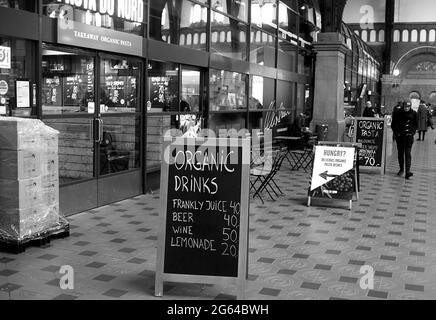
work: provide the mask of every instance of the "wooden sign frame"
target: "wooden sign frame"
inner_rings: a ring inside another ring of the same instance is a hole
[[[159,297],[163,297],[163,282],[170,282],[189,283],[204,284],[235,284],[237,287],[237,298],[241,300],[245,299],[246,280],[248,273],[248,241],[249,219],[249,190],[250,168],[250,149],[251,143],[250,139],[237,139],[201,138],[197,139],[189,138],[179,137],[169,141],[164,142],[162,157],[160,193],[160,215],[159,220],[160,224],[158,240],[156,266],[155,289],[155,296]],[[238,277],[209,276],[182,274],[173,274],[164,272],[165,260],[165,250],[168,196],[169,162],[165,160],[165,150],[171,146],[178,146],[182,147],[186,145],[191,146],[198,145],[204,147],[213,147],[232,146],[242,147],[242,159],[237,160],[242,161],[240,210],[239,231],[238,270]]]
[[[387,137],[387,133],[388,127],[386,118],[374,118],[358,117],[360,118],[355,118],[355,126],[353,138],[353,142],[357,144],[357,125],[359,121],[375,121],[384,122],[383,138],[382,151],[382,162],[380,167],[364,166],[359,165],[360,168],[366,170],[364,171],[373,172],[380,172],[380,174],[385,175],[386,173],[386,159]],[[358,156],[358,162],[359,160],[359,154]]]

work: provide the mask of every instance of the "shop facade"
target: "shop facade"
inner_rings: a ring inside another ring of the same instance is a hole
[[[160,1],[122,0],[80,1],[62,0],[18,1],[0,1],[0,51],[5,55],[0,57],[0,111],[1,115],[38,118],[60,132],[59,163],[61,210],[67,215],[98,207],[147,192],[158,187],[162,143],[164,134],[172,128],[185,132],[195,125],[217,131],[221,129],[265,129],[270,127],[271,114],[289,118],[291,122],[303,113],[311,116],[313,105],[313,77],[315,56],[311,46],[322,26],[317,1],[201,0]]]

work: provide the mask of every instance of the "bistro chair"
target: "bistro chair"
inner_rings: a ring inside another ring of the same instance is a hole
[[[286,150],[282,149],[276,151],[274,155],[271,152],[265,155],[265,161],[263,166],[259,166],[255,167],[250,170],[250,176],[255,179],[250,181],[250,191],[254,191],[253,197],[254,199],[257,195],[264,204],[264,201],[261,195],[262,191],[266,191],[271,199],[271,200],[275,200],[272,194],[273,192],[277,198],[279,194],[283,195],[283,193],[278,185],[274,179],[277,173],[279,172],[283,162],[286,157]]]
[[[302,169],[306,172],[310,171],[311,167],[313,163],[313,148],[316,144],[317,138],[309,133],[303,133],[301,139],[288,146],[289,150],[288,154],[289,156],[288,160],[291,164],[292,170],[298,170]]]
[[[115,149],[114,145],[113,136],[107,132],[103,132],[103,140],[100,146],[100,173],[101,175],[113,173],[123,171],[129,170],[129,164],[130,152],[128,151]]]

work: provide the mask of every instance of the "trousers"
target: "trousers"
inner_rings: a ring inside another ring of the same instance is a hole
[[[414,141],[414,137],[412,136],[398,136],[400,137],[396,137],[398,153],[398,159],[400,170],[404,171],[404,169],[406,169],[406,173],[410,173],[412,159],[411,152]]]

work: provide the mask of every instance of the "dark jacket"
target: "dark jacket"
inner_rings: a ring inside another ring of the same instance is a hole
[[[365,117],[374,118],[376,115],[377,114],[374,108],[372,107],[368,108],[370,107],[365,107],[364,111],[362,116]]]
[[[407,112],[402,108],[396,112],[392,122],[392,129],[396,137],[405,136],[414,136],[416,132],[418,123],[417,118],[417,113],[411,109]]]

